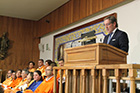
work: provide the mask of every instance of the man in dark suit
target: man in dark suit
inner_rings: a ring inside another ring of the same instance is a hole
[[[104,24],[106,28],[106,30],[107,30],[109,34],[106,36],[105,37],[103,43],[109,44],[122,50],[126,52],[128,52],[129,46],[129,42],[128,37],[126,33],[122,31],[117,28],[118,26],[117,19],[113,16],[109,16],[104,19]]]

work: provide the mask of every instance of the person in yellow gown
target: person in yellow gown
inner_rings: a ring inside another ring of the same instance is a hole
[[[33,72],[36,71],[35,66],[34,68],[35,64],[33,61],[30,61],[28,64],[28,70],[29,72]]]
[[[9,85],[7,86],[13,88],[20,83],[22,79],[21,74],[22,70],[20,69],[19,68],[16,72],[16,80]]]
[[[16,72],[14,71],[11,76],[11,79],[9,80],[10,81],[5,84],[3,84],[4,90],[6,90],[10,84],[14,82],[16,79]]]
[[[65,93],[64,90],[65,92],[65,70],[63,70],[62,79],[62,85],[63,89],[62,92]],[[64,59],[59,59],[58,62],[59,66],[62,67],[64,66]],[[58,79],[58,83],[60,83],[60,71],[58,70],[57,77]]]
[[[7,77],[7,79],[1,84],[6,85],[10,84],[8,83],[13,79],[11,77],[13,72],[15,71],[11,70],[8,70]]]
[[[45,69],[46,68],[51,65],[52,61],[50,60],[46,60],[45,63]],[[42,74],[43,80],[45,76],[45,70],[44,68],[44,72]]]
[[[27,69],[23,69],[25,70],[22,70],[21,77],[22,75],[22,79],[20,83],[13,88],[9,88],[9,89],[4,92],[6,93],[15,93],[20,90],[19,87],[23,85],[27,80],[27,76],[29,72]]]
[[[49,66],[47,67],[45,73],[46,71],[46,76],[47,76],[43,81],[34,92],[35,93],[53,93],[54,81],[53,68],[52,66]],[[58,81],[57,83],[57,88],[58,90]],[[57,92],[58,92],[59,91],[57,91]]]
[[[44,60],[43,59],[39,59],[38,62],[38,66],[37,70],[41,71],[41,73],[44,73],[44,69],[46,68],[44,64]]]

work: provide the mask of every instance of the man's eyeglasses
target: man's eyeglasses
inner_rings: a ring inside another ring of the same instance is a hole
[[[113,23],[106,23],[108,24],[104,24],[104,26],[108,26]]]

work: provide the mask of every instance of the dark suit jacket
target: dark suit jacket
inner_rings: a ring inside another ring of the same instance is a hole
[[[125,32],[121,31],[118,29],[117,29],[110,41],[109,44],[120,49],[125,51],[128,52],[129,46],[129,42],[127,34]],[[105,36],[103,43],[107,43],[107,42],[109,35]]]

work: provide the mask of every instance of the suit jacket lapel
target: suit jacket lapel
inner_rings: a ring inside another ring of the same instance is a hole
[[[117,35],[118,31],[118,28],[113,35],[113,36],[110,41],[109,44],[112,42],[112,39],[115,39]]]

